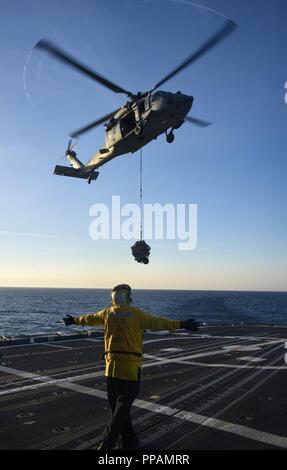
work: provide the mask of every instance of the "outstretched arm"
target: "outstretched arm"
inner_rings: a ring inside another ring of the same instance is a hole
[[[186,321],[172,320],[162,317],[157,317],[145,312],[139,310],[140,316],[140,322],[143,329],[158,330],[166,329],[170,330],[174,330],[184,328],[190,331],[197,331],[199,325],[195,320],[191,319]]]
[[[105,310],[103,310],[96,313],[80,316],[75,317],[70,315],[67,315],[64,319],[63,317],[63,322],[66,326],[73,325],[94,326],[102,326],[104,323],[104,316]]]

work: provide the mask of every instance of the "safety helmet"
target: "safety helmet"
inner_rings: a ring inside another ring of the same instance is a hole
[[[128,305],[131,301],[132,303],[131,292],[131,288],[129,285],[125,284],[119,284],[112,289],[112,300],[113,304],[118,305]]]

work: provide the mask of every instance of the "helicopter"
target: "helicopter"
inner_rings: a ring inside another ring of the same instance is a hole
[[[193,96],[184,94],[179,91],[175,93],[159,90],[161,86],[193,63],[226,37],[236,28],[237,24],[230,20],[226,20],[221,28],[206,41],[184,61],[163,78],[155,84],[151,90],[143,92],[133,93],[116,84],[88,67],[76,59],[49,40],[41,39],[34,47],[49,54],[58,60],[99,83],[114,92],[127,95],[128,101],[121,107],[69,134],[72,139],[77,139],[82,135],[100,125],[105,123],[105,143],[89,160],[85,165],[78,159],[71,140],[65,154],[72,167],[56,165],[53,174],[86,179],[90,183],[98,177],[99,173],[97,169],[109,161],[121,155],[135,152],[165,132],[167,142],[171,144],[174,140],[174,130],[179,128],[186,122],[203,127],[208,127],[212,123],[192,116],[187,116],[193,105]]]

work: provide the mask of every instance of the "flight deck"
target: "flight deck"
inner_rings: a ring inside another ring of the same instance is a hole
[[[144,449],[174,450],[217,449],[287,449],[287,365],[285,361],[287,342],[287,327],[271,326],[226,325],[202,327],[195,335],[184,332],[146,332],[144,339],[144,361],[140,394],[131,411],[136,431]],[[98,330],[64,336],[59,334],[24,338],[4,339],[0,342],[0,406],[1,414],[0,437],[0,449],[71,449],[75,450],[96,449],[102,432],[109,419],[109,410],[106,394],[104,371],[102,331]]]

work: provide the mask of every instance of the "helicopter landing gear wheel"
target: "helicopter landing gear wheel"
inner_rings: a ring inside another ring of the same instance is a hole
[[[173,133],[173,131],[169,132],[171,133],[166,134],[166,139],[168,143],[172,143],[173,142],[175,137]]]

